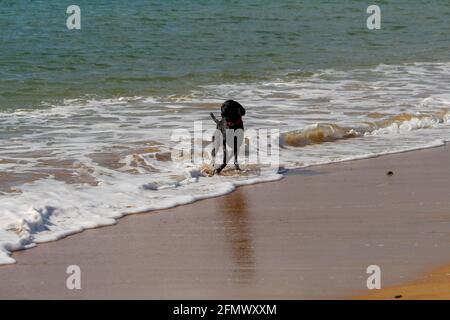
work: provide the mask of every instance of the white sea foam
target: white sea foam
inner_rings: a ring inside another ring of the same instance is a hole
[[[248,168],[247,174],[207,177],[202,174],[200,166],[171,161],[169,155],[173,142],[169,139],[173,129],[193,130],[194,121],[205,120],[204,130],[210,130],[215,126],[208,116],[211,111],[218,113],[220,102],[230,98],[238,100],[247,108],[245,128],[278,128],[282,130],[280,161],[283,168],[294,168],[370,157],[386,154],[442,145],[450,136],[450,90],[450,63],[418,63],[399,66],[380,65],[375,68],[346,71],[326,70],[318,72],[308,78],[283,75],[271,82],[230,84],[207,86],[183,96],[173,96],[164,99],[156,97],[137,97],[101,100],[67,100],[50,108],[30,111],[22,109],[12,113],[0,113],[0,237],[0,263],[13,263],[10,251],[31,247],[40,242],[51,241],[88,228],[114,224],[122,215],[166,208],[228,193],[240,185],[280,179],[282,175],[269,171],[261,173]]]

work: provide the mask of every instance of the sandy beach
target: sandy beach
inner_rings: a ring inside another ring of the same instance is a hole
[[[411,281],[405,284],[389,287],[384,289],[371,292],[370,294],[357,297],[357,299],[366,300],[376,299],[377,300],[393,300],[397,299],[408,300],[450,300],[450,266],[448,265],[426,273],[417,280]]]
[[[400,292],[405,298],[427,298],[427,289],[421,281],[422,294],[408,295],[409,290],[417,290],[417,284],[397,287],[423,278],[427,281],[435,281],[437,276],[425,275],[450,261],[450,200],[447,195],[450,176],[450,146],[308,168],[291,172],[281,181],[241,187],[231,194],[172,209],[124,217],[117,225],[83,232],[56,242],[41,244],[33,249],[12,253],[18,263],[0,267],[0,299],[83,298],[226,299],[315,299],[364,297],[375,298],[392,298]],[[370,265],[380,265],[383,291],[371,292],[366,288],[366,268]],[[66,268],[70,265],[80,265],[82,289],[70,291],[66,287]],[[436,298],[445,290],[450,291],[449,273],[441,271],[437,288],[430,297]]]

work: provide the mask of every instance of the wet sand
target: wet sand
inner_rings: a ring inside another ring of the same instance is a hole
[[[243,187],[228,195],[172,209],[125,217],[117,225],[84,232],[53,243],[42,244],[35,248],[14,253],[17,264],[0,267],[0,298],[97,298],[220,299],[262,298],[313,299],[361,297],[373,293],[366,289],[366,266],[377,265],[381,267],[382,287],[396,286],[421,278],[427,272],[450,261],[450,202],[449,193],[450,169],[450,146],[310,168],[293,172],[280,181]],[[66,285],[66,267],[75,264],[81,267],[81,290],[67,290]],[[392,176],[386,175],[387,171],[394,171]]]

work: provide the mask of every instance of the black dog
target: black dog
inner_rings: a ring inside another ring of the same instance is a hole
[[[217,125],[215,134],[212,138],[213,148],[211,153],[212,157],[212,165],[215,166],[215,159],[217,150],[220,148],[220,142],[222,139],[223,153],[223,162],[220,167],[214,169],[214,173],[220,173],[226,166],[228,162],[227,144],[228,141],[233,140],[233,145],[228,144],[233,149],[235,170],[241,170],[238,164],[238,156],[239,150],[243,142],[243,133],[244,127],[242,119],[246,112],[242,105],[233,100],[226,100],[221,107],[221,114],[222,118],[220,121],[215,117],[213,113],[209,113]]]

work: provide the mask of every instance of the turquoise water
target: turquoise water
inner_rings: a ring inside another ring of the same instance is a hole
[[[0,1],[0,110],[20,108],[34,108],[68,98],[111,98],[125,96],[158,96],[182,94],[205,84],[218,84],[267,80],[288,73],[290,77],[306,77],[316,70],[329,68],[349,70],[358,67],[368,67],[380,64],[398,64],[408,62],[444,62],[449,60],[450,36],[450,5],[448,0],[414,1],[327,1],[321,0],[293,1],[251,0],[229,1],[145,1],[141,0],[75,1],[81,8],[82,19],[81,30],[67,30],[66,23],[68,1]],[[382,10],[382,31],[369,31],[366,27],[366,8],[372,2],[380,5]]]

